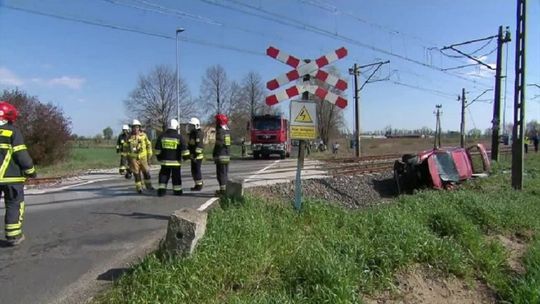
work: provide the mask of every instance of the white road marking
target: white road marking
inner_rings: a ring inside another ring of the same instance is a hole
[[[50,193],[62,191],[72,188],[86,185],[98,182],[110,180],[115,179],[113,178],[100,178],[102,179],[91,180],[83,182],[65,186],[56,188],[46,189],[29,189],[25,190],[25,195],[36,195]]]
[[[197,209],[197,211],[203,211],[209,207],[215,202],[220,199],[218,197],[214,197],[208,200]]]
[[[250,176],[246,179],[245,178],[244,182],[248,182],[248,181],[253,179],[257,176],[264,172],[275,165],[281,161],[280,159],[276,160],[274,162],[267,166],[261,169],[254,174]]]

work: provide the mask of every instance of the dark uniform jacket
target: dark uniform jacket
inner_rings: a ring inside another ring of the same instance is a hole
[[[190,130],[189,136],[188,147],[192,158],[196,160],[201,160],[204,158],[203,141],[203,133],[201,129],[195,129],[191,131]]]
[[[0,184],[4,185],[7,184],[24,183],[27,176],[35,175],[35,169],[31,158],[24,143],[22,133],[10,123],[0,126]]]
[[[169,129],[157,138],[156,142],[155,147],[157,158],[163,166],[181,166],[181,160],[189,158],[189,152],[186,147],[186,144],[183,138],[176,130]]]
[[[129,139],[130,135],[128,132],[127,134],[123,132],[118,136],[116,148],[117,153],[120,153],[125,156],[129,153]]]
[[[230,162],[230,157],[229,150],[231,143],[230,131],[221,127],[217,127],[216,132],[216,140],[213,152],[213,156],[215,163],[226,164]]]

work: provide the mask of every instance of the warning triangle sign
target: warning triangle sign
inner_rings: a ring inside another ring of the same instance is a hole
[[[296,117],[294,121],[296,122],[305,123],[313,123],[313,121],[306,107],[304,105]]]

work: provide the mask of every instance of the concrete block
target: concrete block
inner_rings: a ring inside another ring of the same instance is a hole
[[[187,256],[193,253],[198,242],[204,234],[206,229],[207,213],[188,208],[184,208],[176,211],[170,216],[168,224],[167,234],[162,247],[171,254],[176,255]]]
[[[244,180],[240,178],[232,178],[234,179],[229,179],[227,183],[226,193],[227,197],[229,197],[233,199],[239,199],[243,198],[244,194]]]

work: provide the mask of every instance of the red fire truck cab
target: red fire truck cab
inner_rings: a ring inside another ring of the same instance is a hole
[[[279,115],[261,115],[252,117],[250,133],[251,133],[251,148],[255,159],[258,159],[262,157],[268,157],[271,155],[279,155],[281,159],[283,159],[290,156],[291,148],[291,144],[289,134],[288,120]]]

